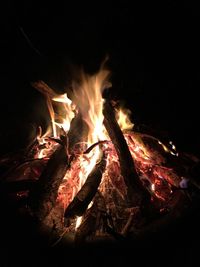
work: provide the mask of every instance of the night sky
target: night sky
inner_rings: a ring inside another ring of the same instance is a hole
[[[30,133],[31,123],[46,125],[47,115],[43,97],[30,86],[31,82],[41,78],[59,92],[63,92],[66,85],[70,84],[72,66],[83,66],[87,72],[95,73],[106,54],[110,57],[108,64],[111,70],[113,87],[111,94],[119,99],[123,100],[132,111],[134,120],[137,125],[145,125],[158,132],[163,132],[177,144],[179,149],[197,153],[200,147],[198,126],[199,120],[199,104],[198,91],[200,87],[199,64],[199,40],[198,32],[199,18],[197,7],[188,1],[183,1],[179,4],[174,1],[166,1],[161,5],[153,4],[114,4],[110,6],[98,2],[89,8],[82,6],[71,7],[67,4],[51,3],[46,4],[33,1],[22,1],[15,3],[8,1],[1,13],[2,26],[1,37],[1,118],[4,125],[2,134],[7,143],[10,143],[12,134],[17,135],[22,142]],[[12,120],[12,127],[9,125]]]
[[[199,114],[200,62],[199,23],[199,9],[190,1],[159,1],[163,4],[156,4],[130,3],[123,1],[109,5],[99,1],[95,2],[88,9],[85,4],[79,5],[78,1],[75,1],[75,7],[71,7],[68,3],[62,4],[57,1],[51,1],[47,4],[34,1],[8,1],[0,11],[1,32],[0,43],[0,50],[1,68],[0,77],[1,95],[0,99],[1,125],[0,138],[1,154],[23,147],[30,139],[34,133],[34,124],[46,127],[48,115],[44,100],[41,94],[31,87],[30,83],[39,79],[43,80],[59,92],[64,92],[64,88],[69,85],[71,80],[72,70],[81,66],[89,73],[96,72],[105,56],[109,55],[108,64],[112,73],[111,79],[113,84],[111,91],[113,98],[121,99],[133,113],[132,117],[137,125],[143,125],[148,129],[154,130],[157,134],[174,141],[178,149],[199,155],[200,148],[199,131]]]

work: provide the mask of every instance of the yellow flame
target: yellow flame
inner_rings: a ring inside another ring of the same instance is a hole
[[[44,82],[43,81],[39,81],[32,84],[35,88],[41,92],[46,97],[47,105],[49,112],[51,120],[52,125],[53,137],[59,137],[60,132],[59,128],[63,128],[66,132],[69,130],[71,120],[75,117],[74,113],[75,107],[72,103],[72,101],[68,98],[66,93],[62,95],[57,94],[57,93]],[[54,105],[57,101],[57,110],[55,113],[53,102],[51,102],[54,101]]]
[[[44,145],[44,148],[40,149],[36,157],[39,158],[40,158],[49,157],[47,156],[51,153],[50,152],[54,146],[55,145],[50,142],[49,145],[47,140],[49,136],[50,136],[52,131],[51,132],[51,127],[49,126],[44,134],[42,134],[42,129],[43,128],[39,127],[39,132],[37,136],[37,139],[40,146]]]
[[[83,216],[78,216],[76,220],[75,229],[76,231],[77,229],[81,224],[83,219]],[[92,204],[93,206],[93,201],[91,201],[88,206],[87,209],[91,208]]]
[[[90,76],[81,72],[81,82],[77,85],[74,84],[73,91],[73,101],[77,107],[82,116],[82,117],[86,124],[88,128],[87,138],[87,142],[88,146],[89,146],[100,140],[103,140],[107,138],[106,132],[103,123],[103,103],[102,94],[106,84],[109,73],[109,71],[102,69],[95,75]],[[83,185],[87,177],[94,167],[100,155],[100,149],[98,145],[87,155],[88,160],[82,160],[80,164],[81,166],[81,171],[79,175],[80,179],[79,188]]]
[[[151,185],[151,189],[154,193],[155,189],[155,184],[153,182]]]
[[[49,112],[51,120],[52,125],[53,137],[57,137],[57,134],[55,122],[55,115],[53,107],[51,98],[48,96],[47,97],[46,102],[47,100],[47,105]]]
[[[70,124],[72,120],[75,116],[74,109],[75,111],[75,107],[70,99],[68,98],[66,92],[65,94],[56,96],[52,98],[53,101],[58,103],[59,104],[58,109],[59,107],[59,112],[56,118],[61,122],[57,122],[54,115],[54,121],[52,117],[52,124],[58,126],[59,128],[63,128],[65,132],[68,132],[70,128]],[[58,136],[58,132],[56,132],[56,136]]]
[[[82,216],[78,216],[80,217],[77,217],[75,228],[75,230],[79,227],[82,221]]]
[[[73,94],[72,99],[76,106],[82,118],[86,124],[87,128],[86,142],[88,147],[98,141],[109,137],[105,133],[105,129],[103,123],[103,104],[102,93],[105,87],[105,82],[106,84],[109,72],[105,70],[100,70],[97,74],[92,76],[81,73],[81,80],[79,84],[73,84]],[[79,161],[78,182],[74,191],[74,196],[79,191],[100,157],[101,151],[98,145],[86,155],[80,155],[78,161]],[[73,167],[69,172],[68,171],[63,179],[70,182],[71,176],[71,170],[73,173]],[[78,216],[76,223],[76,229],[80,224],[82,219]],[[52,99],[56,101],[64,101],[65,96],[61,98]],[[71,101],[67,103],[71,106]]]
[[[147,149],[142,139],[139,134],[135,133],[134,132],[134,137],[135,147],[134,151],[137,152],[139,151],[143,153],[143,154],[144,159],[148,159],[146,160],[150,159],[151,155],[150,151]],[[133,154],[135,153],[132,154],[135,159],[137,157]]]
[[[157,142],[163,147],[164,151],[169,153],[170,152],[168,148],[160,141]]]
[[[171,140],[169,143],[170,144],[172,148],[172,150],[171,149],[167,148],[162,142],[158,140],[158,143],[163,147],[164,151],[169,153],[174,156],[177,156],[178,158],[179,154],[180,153],[176,152],[176,153],[172,151],[173,149],[175,151],[176,151],[176,147],[172,142]]]
[[[116,116],[117,120],[118,123],[122,131],[125,130],[131,130],[134,126],[134,124],[130,121],[129,116],[131,112],[129,111],[131,110],[125,109],[127,110],[123,109],[119,109]]]
[[[103,104],[102,93],[105,87],[109,73],[109,71],[105,70],[100,70],[97,74],[92,76],[81,74],[81,84],[74,86],[73,95],[73,101],[78,107],[82,115],[83,119],[86,123],[89,129],[88,132],[87,142],[90,145],[96,142],[105,138],[105,132],[103,124],[103,112],[102,114]]]
[[[72,84],[73,93],[72,96],[72,100],[69,99],[66,93],[61,95],[57,94],[43,82],[40,82],[34,86],[46,96],[47,104],[52,123],[53,137],[59,137],[60,129],[62,127],[66,133],[70,128],[70,124],[75,115],[75,110],[78,110],[83,120],[87,126],[87,131],[86,142],[88,147],[93,144],[101,140],[104,140],[109,138],[103,123],[104,118],[103,113],[103,101],[102,94],[105,88],[108,87],[108,81],[109,71],[102,68],[97,74],[93,75],[84,74],[82,71],[79,83]],[[79,191],[100,157],[101,151],[99,145],[94,148],[86,155],[80,155],[78,159],[80,168],[77,175],[77,181],[74,186],[71,181],[73,176],[70,174],[75,170],[71,169],[65,174],[64,181],[69,181],[73,193],[70,197],[71,201],[77,193]],[[123,109],[119,109],[116,117],[121,130],[129,130],[133,128],[133,125],[129,119],[130,111]],[[48,132],[44,137],[40,135],[40,141],[42,145],[44,142],[48,143],[45,138],[50,133]],[[76,221],[76,230],[80,225],[83,217],[78,217]],[[43,149],[38,157],[43,157],[47,155],[47,151]],[[58,190],[62,193],[62,185]]]

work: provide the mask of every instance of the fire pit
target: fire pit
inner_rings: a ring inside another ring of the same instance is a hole
[[[49,246],[55,247],[62,243],[78,247],[84,244],[89,244],[99,241],[120,242],[126,240],[139,240],[149,235],[154,235],[171,224],[184,216],[196,196],[199,186],[198,178],[192,175],[192,170],[200,163],[198,158],[176,150],[175,145],[170,141],[165,144],[154,136],[136,131],[129,118],[129,111],[120,107],[120,104],[106,97],[105,90],[109,90],[110,84],[108,80],[109,70],[101,69],[97,74],[92,76],[82,73],[79,81],[74,85],[70,99],[66,94],[59,95],[43,81],[34,82],[32,85],[43,94],[46,100],[52,123],[46,132],[39,126],[37,134],[32,142],[23,153],[3,157],[0,162],[4,170],[1,176],[1,190],[3,198],[12,203],[19,216],[35,223],[37,230],[48,237]]]

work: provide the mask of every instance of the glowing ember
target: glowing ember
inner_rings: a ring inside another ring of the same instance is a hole
[[[106,155],[106,167],[97,191],[103,196],[107,204],[107,208],[111,214],[116,213],[120,213],[118,206],[125,206],[127,187],[121,174],[119,159],[115,148],[107,133],[103,123],[104,119],[103,112],[103,101],[102,94],[108,82],[109,71],[102,69],[95,76],[90,76],[82,73],[78,84],[73,84],[73,91],[72,100],[68,98],[67,94],[58,95],[43,82],[34,83],[34,86],[45,95],[51,119],[52,125],[44,135],[40,129],[38,136],[39,146],[35,158],[49,158],[59,144],[58,140],[61,140],[61,134],[67,136],[72,121],[79,114],[84,122],[87,134],[82,140],[84,141],[74,144],[69,156],[73,159],[72,160],[60,186],[58,192],[57,202],[61,204],[65,210],[68,207],[84,184],[87,178],[97,163],[103,150]],[[180,179],[173,170],[165,166],[165,152],[178,156],[176,149],[172,142],[168,143],[171,147],[170,149],[159,140],[153,137],[131,131],[134,125],[130,120],[130,111],[125,109],[120,108],[115,110],[116,119],[123,133],[135,165],[136,171],[143,184],[154,198],[161,202],[160,207],[162,209],[162,203],[169,200],[173,192],[173,188],[179,186]],[[82,222],[83,218],[78,216],[74,225],[74,230],[78,229]],[[120,204],[115,204],[111,192],[114,189]],[[89,203],[88,210],[93,205],[93,201]],[[148,143],[154,144],[151,147]]]

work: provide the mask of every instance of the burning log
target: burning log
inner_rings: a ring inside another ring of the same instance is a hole
[[[130,152],[127,144],[125,140],[122,132],[116,120],[114,111],[110,103],[106,100],[104,103],[103,113],[104,117],[104,124],[107,131],[113,143],[117,153],[119,160],[121,169],[121,173],[123,177],[127,187],[127,196],[129,200],[131,205],[135,205],[136,206],[140,205],[150,197],[150,196],[147,190],[143,187],[142,183],[139,178],[135,169],[134,163]]]
[[[84,153],[85,154],[89,153],[92,149],[98,145],[105,144],[103,143],[108,143],[108,141],[106,140],[102,140],[104,141],[99,141],[95,143],[85,150]]]
[[[102,99],[102,91],[105,86],[107,71],[103,71],[97,76],[85,76],[75,90],[73,104],[66,93],[60,96],[45,83],[41,81],[32,84],[46,97],[48,108],[52,124],[52,130],[43,134],[41,128],[31,144],[27,148],[25,152],[25,158],[18,155],[15,162],[6,158],[0,161],[6,167],[12,166],[4,177],[0,192],[6,192],[5,196],[26,194],[23,198],[26,202],[22,209],[26,213],[31,210],[32,215],[31,219],[37,219],[40,228],[50,231],[57,237],[66,232],[75,234],[75,243],[80,244],[96,238],[113,237],[120,241],[129,236],[134,238],[150,231],[154,231],[154,226],[159,227],[179,217],[179,207],[176,202],[181,205],[185,203],[185,194],[178,189],[186,190],[187,174],[189,166],[193,166],[193,161],[184,171],[180,170],[176,175],[175,168],[178,161],[170,158],[170,154],[177,156],[174,150],[167,149],[158,139],[147,135],[134,132],[121,132],[130,129],[127,123],[121,123],[120,116],[116,119],[120,112],[116,113],[108,99],[104,101],[104,107]],[[98,161],[94,167],[94,159],[96,160],[99,154],[98,145],[103,151]],[[198,166],[193,171],[198,179],[199,169],[199,161]],[[199,181],[195,178],[196,185],[199,189]],[[68,225],[64,224],[63,214]]]
[[[37,218],[40,220],[44,219],[49,213],[54,206],[56,201],[59,187],[68,168],[69,168],[68,159],[66,155],[66,151],[64,146],[59,145],[49,160],[46,167],[40,177],[36,187],[30,193],[30,206]]]
[[[77,245],[81,245],[85,243],[87,238],[91,240],[95,239],[96,232],[99,231],[103,230],[103,235],[105,235],[105,231],[107,232],[108,224],[108,214],[107,214],[105,201],[100,191],[97,191],[93,201],[92,207],[88,208],[84,214],[82,218],[82,222],[78,228],[77,229],[75,236],[75,244]],[[101,228],[105,228],[106,229],[101,229]],[[106,233],[106,237],[107,235],[108,233]]]
[[[36,81],[38,82],[33,82],[31,85],[40,92],[45,95],[52,98],[56,96],[55,92],[43,81]]]
[[[47,162],[47,159],[37,159],[31,158],[33,159],[29,159],[25,160],[17,165],[10,168],[2,177],[2,185],[13,181],[31,180],[35,180],[39,177]]]
[[[100,161],[96,164],[91,172],[88,176],[84,184],[71,203],[70,203],[65,212],[65,217],[71,217],[77,215],[77,216],[81,216],[85,211],[95,195],[101,181],[102,175],[105,169],[106,165],[106,157],[104,152],[103,155]]]
[[[70,127],[68,134],[68,137],[70,141],[69,144],[69,153],[73,153],[74,151],[74,147],[75,145],[80,143],[84,141],[86,134],[86,130],[87,126],[82,117],[81,114],[76,114],[75,118],[73,118],[71,122]]]
[[[75,237],[75,244],[78,246],[82,244],[86,241],[86,237],[88,237],[91,233],[95,231],[96,222],[96,218],[97,214],[95,213],[97,213],[95,205],[94,205],[89,209],[87,210],[85,215],[83,221],[78,229],[77,229]]]

